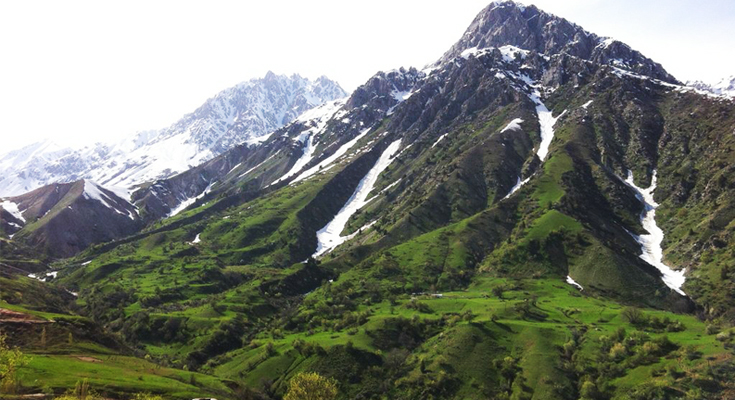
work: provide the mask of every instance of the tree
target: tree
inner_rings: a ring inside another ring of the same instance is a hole
[[[289,383],[288,393],[284,396],[284,400],[331,400],[336,398],[338,392],[335,379],[326,378],[316,373],[310,372],[297,374]]]
[[[599,392],[595,384],[591,381],[588,380],[583,383],[580,392],[581,399],[587,400],[590,399],[595,399],[599,397]]]
[[[3,333],[0,333],[0,393],[14,393],[19,384],[17,374],[18,370],[27,364],[28,360],[20,350],[16,348],[11,348],[7,343],[7,335]]]

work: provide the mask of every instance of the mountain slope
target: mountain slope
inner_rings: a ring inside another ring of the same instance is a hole
[[[326,101],[343,97],[347,94],[334,82],[323,76],[313,81],[296,75],[281,76],[269,72],[264,78],[247,81],[221,92],[171,126],[162,130],[141,132],[118,143],[103,143],[77,150],[59,147],[50,141],[34,144],[0,157],[0,195],[8,196],[21,194],[53,182],[71,182],[84,178],[91,179],[107,187],[129,188],[148,181],[172,176],[204,162],[241,143],[257,144],[267,134],[289,122],[305,111]]]
[[[142,223],[136,207],[114,193],[89,180],[84,180],[71,183],[48,185],[23,195],[4,199],[0,206],[0,224],[6,227],[6,233],[11,233],[13,241],[21,243],[34,249],[41,254],[54,257],[68,257],[74,255],[91,244],[104,242],[130,235],[142,228]],[[9,210],[10,219],[6,219],[1,216],[7,216]]]
[[[58,280],[79,293],[84,312],[131,344],[145,348],[157,362],[228,378],[267,395],[282,396],[295,373],[311,370],[338,380],[341,398],[446,398],[607,399],[728,398],[733,389],[733,359],[727,350],[735,333],[729,328],[732,248],[731,166],[735,109],[731,101],[701,95],[680,84],[655,63],[621,44],[595,50],[571,38],[583,33],[595,47],[602,41],[565,20],[510,2],[494,3],[481,12],[458,43],[428,70],[402,69],[376,74],[346,100],[319,107],[276,132],[256,147],[239,146],[192,170],[139,189],[133,196],[143,216],[177,213],[123,240],[88,249],[65,263]],[[107,295],[132,291],[114,310],[104,306]],[[683,275],[684,283],[667,278]],[[174,325],[177,335],[165,334]]]

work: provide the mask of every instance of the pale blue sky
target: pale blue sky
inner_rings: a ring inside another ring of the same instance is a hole
[[[0,2],[0,152],[45,137],[53,137],[59,144],[88,142],[132,134],[138,130],[166,127],[222,89],[251,78],[263,76],[268,69],[278,73],[296,73],[313,78],[323,74],[340,82],[348,92],[379,70],[408,66],[420,67],[438,58],[459,36],[488,1],[470,0],[441,1],[407,0],[216,1],[182,1],[66,1]],[[681,80],[698,79],[712,81],[735,73],[735,3],[731,0],[698,1],[688,0],[539,0],[524,2],[566,18],[600,35],[615,37],[657,61]]]

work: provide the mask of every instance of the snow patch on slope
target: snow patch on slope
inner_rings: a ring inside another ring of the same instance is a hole
[[[194,197],[188,198],[182,201],[178,206],[171,210],[167,217],[168,218],[172,217],[178,214],[198,200],[208,194],[211,190],[211,189],[215,182],[211,182],[207,187],[202,193]]]
[[[502,55],[503,62],[510,63],[515,61],[518,56],[521,60],[525,59],[530,52],[527,50],[510,45],[506,45],[497,48]],[[462,58],[467,59],[471,56],[475,57],[479,57],[489,53],[496,49],[495,47],[489,47],[483,48],[474,47],[463,50],[460,55]]]
[[[584,289],[582,286],[575,281],[574,280],[571,276],[567,275],[566,279],[566,283],[567,283],[574,286],[580,290],[581,291],[585,290]]]
[[[361,208],[368,204],[367,197],[372,190],[379,176],[391,163],[395,158],[394,156],[400,147],[401,141],[400,139],[391,143],[383,152],[378,160],[368,173],[362,178],[354,192],[348,201],[329,223],[317,232],[318,247],[312,257],[318,257],[332,250],[349,239],[349,236],[341,236],[341,233],[344,229],[350,217]]]
[[[17,219],[25,223],[26,221],[22,214],[22,213],[19,209],[17,204],[8,200],[5,200],[0,203],[0,207],[1,207],[12,215]]]
[[[124,215],[133,220],[135,220],[133,213],[127,210],[121,211],[117,201],[103,192],[98,184],[90,180],[84,180],[84,184],[83,197],[87,199],[98,201],[106,207],[114,211],[119,214]],[[119,199],[126,202],[131,207],[135,207],[130,204],[123,198]],[[129,195],[125,196],[129,198]]]
[[[520,57],[520,59],[525,59],[530,52],[526,50],[510,45],[506,45],[498,48],[502,55],[505,62],[511,62],[515,61],[516,57]]]
[[[663,262],[663,251],[661,244],[664,238],[664,232],[657,225],[655,219],[655,213],[656,209],[659,205],[654,199],[653,193],[656,187],[657,177],[657,170],[653,171],[651,186],[646,189],[641,188],[635,185],[633,174],[629,169],[627,178],[625,182],[636,191],[637,198],[644,203],[644,210],[641,214],[640,218],[642,227],[650,233],[642,235],[631,234],[641,246],[642,250],[640,258],[658,269],[662,274],[662,278],[665,284],[682,295],[686,295],[681,288],[685,281],[685,270],[673,270]]]
[[[513,120],[508,124],[508,125],[501,130],[501,133],[511,130],[521,130],[521,128],[520,124],[524,122],[522,118],[517,118]]]
[[[273,182],[272,184],[275,184],[279,182],[287,179],[298,172],[312,160],[314,151],[316,146],[315,146],[313,138],[313,134],[309,134],[305,140],[303,149],[302,154],[298,160],[294,164],[290,170],[285,174]]]
[[[534,88],[534,92],[529,96],[534,103],[536,103],[536,110],[541,130],[541,143],[537,152],[537,155],[541,161],[544,161],[548,153],[550,145],[554,137],[554,126],[557,120],[563,116],[567,111],[563,111],[558,117],[554,118],[552,112],[548,110],[548,109],[540,99],[540,94],[537,88]]]

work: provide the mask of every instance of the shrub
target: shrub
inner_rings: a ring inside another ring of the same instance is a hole
[[[610,350],[610,357],[616,360],[618,360],[624,358],[627,352],[625,347],[621,342],[620,344],[619,342],[614,344]]]
[[[338,393],[336,383],[333,379],[323,377],[316,373],[300,373],[290,380],[288,391],[283,399],[286,400],[330,400],[335,399]]]
[[[634,307],[627,307],[621,311],[621,318],[625,321],[631,324],[638,324],[643,322],[644,316],[642,312],[638,308]]]
[[[0,333],[0,393],[14,393],[20,384],[17,376],[18,370],[27,364],[28,360],[26,356],[21,351],[16,348],[10,348],[6,343],[7,337],[4,333]]]

